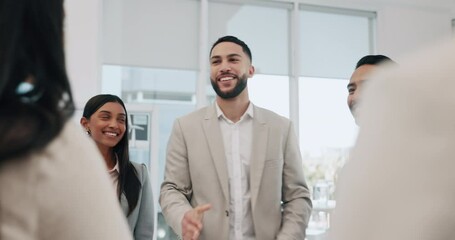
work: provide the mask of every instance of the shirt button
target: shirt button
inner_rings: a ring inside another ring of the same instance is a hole
[[[227,210],[224,212],[226,213],[226,217],[229,217],[229,211]]]

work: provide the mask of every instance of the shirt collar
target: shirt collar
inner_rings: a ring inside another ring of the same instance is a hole
[[[253,105],[250,101],[247,109],[240,119],[241,121],[246,116],[250,116],[252,119],[254,116]],[[224,119],[228,119],[224,114],[219,106],[215,100],[216,111],[217,113],[217,118],[223,117]]]
[[[116,159],[116,163],[114,167],[111,169],[107,171],[110,173],[115,171],[119,173],[119,165],[118,161],[119,163],[117,155],[115,153]]]

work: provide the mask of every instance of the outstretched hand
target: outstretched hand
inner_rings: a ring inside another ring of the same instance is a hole
[[[210,209],[211,209],[211,204],[203,204],[205,205],[200,205],[186,212],[182,220],[182,234],[183,240],[198,240],[201,231],[203,227],[202,221],[204,213]]]

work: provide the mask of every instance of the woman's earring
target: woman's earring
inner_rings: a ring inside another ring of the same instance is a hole
[[[86,131],[87,135],[90,136],[91,136],[91,132],[89,128],[87,128]]]

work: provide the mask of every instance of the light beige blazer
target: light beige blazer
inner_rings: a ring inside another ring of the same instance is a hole
[[[222,137],[214,104],[176,120],[169,141],[168,146],[164,181],[161,187],[160,202],[165,219],[177,234],[181,236],[181,221],[185,212],[198,205],[209,203],[213,206],[204,216],[203,222],[204,226],[200,240],[229,239],[229,193],[227,168]],[[254,106],[253,131],[253,140],[250,173],[250,181],[252,212],[256,238],[261,240],[282,239],[304,239],[306,229],[312,209],[309,191],[304,179],[301,156],[296,136],[291,122],[287,119],[265,109]]]
[[[0,166],[0,240],[51,240],[55,239],[74,240],[102,239],[111,240],[130,240],[132,237],[115,195],[115,190],[111,183],[103,160],[93,141],[84,136],[79,126],[69,120],[59,135],[43,149],[17,159],[10,160]]]

